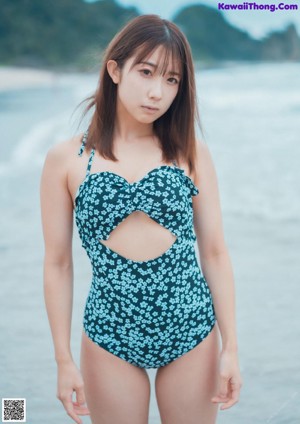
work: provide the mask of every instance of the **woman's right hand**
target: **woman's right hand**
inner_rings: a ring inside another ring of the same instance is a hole
[[[80,419],[79,415],[89,415],[90,413],[88,409],[85,405],[86,401],[84,391],[84,385],[82,377],[80,372],[77,367],[73,361],[58,363],[57,368],[58,375],[57,382],[57,398],[62,402],[65,409],[68,415],[78,424],[82,424],[82,420]],[[72,399],[73,391],[75,391],[76,395],[76,403]]]

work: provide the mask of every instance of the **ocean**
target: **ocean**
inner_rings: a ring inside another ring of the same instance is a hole
[[[298,164],[300,156],[300,63],[228,63],[223,67],[199,70],[197,74],[198,102],[205,137],[217,171],[225,237],[234,269],[239,357],[243,384],[239,402],[228,410],[219,411],[217,424],[300,424],[300,329],[299,325],[300,267],[300,168]],[[0,124],[2,136],[0,144],[0,199],[1,221],[0,232],[1,314],[0,393],[2,398],[27,398],[27,422],[31,424],[73,423],[56,397],[56,366],[52,341],[43,296],[43,240],[40,215],[39,190],[41,172],[46,153],[50,146],[85,129],[86,120],[77,128],[81,108],[74,113],[75,107],[97,87],[97,75],[57,75],[46,87],[0,91]],[[74,360],[79,364],[83,310],[91,279],[90,265],[74,226],[73,252],[74,258],[74,297],[71,344]],[[154,389],[155,369],[148,370],[152,386],[149,424],[160,424]],[[89,417],[83,417],[83,424],[91,423]]]

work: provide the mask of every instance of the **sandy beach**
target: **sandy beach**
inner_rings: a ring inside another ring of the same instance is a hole
[[[41,70],[29,68],[8,67],[4,66],[4,67],[0,66],[0,91],[13,90],[46,86],[56,83],[59,78],[62,74],[55,71]]]

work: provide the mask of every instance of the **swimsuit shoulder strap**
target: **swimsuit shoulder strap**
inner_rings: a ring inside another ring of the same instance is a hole
[[[81,146],[78,152],[78,156],[82,156],[83,152],[85,148],[87,137],[88,139],[88,134],[89,130],[88,129],[84,132],[83,136]],[[94,155],[95,153],[95,149],[93,148],[92,147],[86,171],[86,178],[90,173],[90,172]]]
[[[88,128],[84,133],[82,139],[81,147],[80,148],[78,152],[78,156],[82,156],[83,152],[85,148],[86,141],[88,136],[88,131],[89,133]]]

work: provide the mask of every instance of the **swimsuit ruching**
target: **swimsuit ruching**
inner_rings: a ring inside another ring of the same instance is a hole
[[[191,350],[209,334],[215,325],[216,318],[210,290],[196,258],[192,199],[199,191],[190,178],[178,166],[162,165],[152,170],[138,182],[130,183],[124,178],[112,172],[107,171],[90,173],[91,166],[95,150],[92,149],[88,163],[86,177],[78,189],[74,203],[76,223],[82,243],[91,262],[93,272],[91,285],[85,306],[83,321],[84,331],[91,340],[109,352],[136,366],[143,368],[158,368],[171,362]],[[107,247],[99,240],[107,240],[112,230],[137,209],[142,211],[158,223],[178,237],[168,250],[154,259],[140,261],[128,259]],[[78,156],[82,156],[88,132],[86,130]]]

